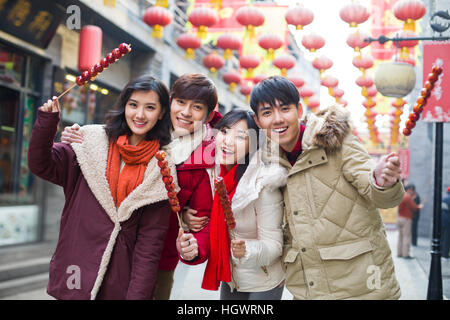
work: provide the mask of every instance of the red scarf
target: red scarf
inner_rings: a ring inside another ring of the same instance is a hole
[[[108,156],[106,175],[116,207],[118,208],[123,200],[138,186],[143,182],[145,171],[149,162],[158,150],[160,145],[158,140],[154,140],[148,141],[144,139],[136,146],[129,144],[127,135],[123,135],[118,138],[116,142],[110,141]],[[125,165],[122,170],[120,170],[121,164],[121,158]]]
[[[230,282],[231,280],[230,258],[230,240],[227,226],[225,220],[225,216],[220,203],[219,197],[217,192],[215,192],[211,211],[210,224],[210,254],[204,274],[202,288],[208,290],[218,290],[221,281]],[[220,175],[224,180],[227,192],[231,202],[236,190],[238,182],[235,178],[236,165],[229,171],[227,173],[225,166],[221,165],[220,168]]]

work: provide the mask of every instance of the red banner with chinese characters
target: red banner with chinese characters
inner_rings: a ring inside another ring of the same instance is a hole
[[[423,81],[425,82],[431,72],[433,65],[438,65],[442,67],[443,71],[439,77],[434,87],[423,111],[422,118],[424,122],[450,122],[450,71],[450,41],[432,41],[425,41],[423,44]]]
[[[410,150],[408,149],[400,149],[398,152],[399,159],[400,163],[400,167],[402,172],[402,178],[407,179],[409,178],[410,164]]]

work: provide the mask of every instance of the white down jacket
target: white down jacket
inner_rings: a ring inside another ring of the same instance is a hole
[[[286,185],[287,175],[287,170],[278,164],[265,165],[261,159],[261,154],[258,150],[252,158],[248,167],[239,182],[232,200],[232,208],[236,222],[236,226],[234,230],[235,238],[245,240],[246,250],[245,256],[238,259],[232,255],[232,282],[228,283],[230,287],[242,292],[260,292],[272,289],[281,283],[285,277],[281,262],[283,243],[282,221],[283,217],[283,196],[280,188]]]

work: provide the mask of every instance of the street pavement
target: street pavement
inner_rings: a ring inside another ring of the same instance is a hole
[[[392,252],[395,268],[396,275],[401,287],[402,294],[401,300],[426,300],[428,284],[428,273],[430,261],[430,239],[418,238],[418,246],[411,248],[411,255],[416,258],[409,260],[397,257],[396,253],[397,235],[397,230],[387,230],[387,236]],[[210,291],[201,289],[201,284],[204,270],[206,263],[196,266],[188,266],[180,263],[176,270],[174,278],[174,284],[171,297],[172,300],[219,300],[219,291]],[[5,300],[51,300],[54,299],[46,294],[45,288],[43,288],[3,298]],[[441,259],[442,264],[444,295],[446,299],[450,298],[450,260]],[[293,297],[286,288],[281,299],[285,300],[289,300]]]

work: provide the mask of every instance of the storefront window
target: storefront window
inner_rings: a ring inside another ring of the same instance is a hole
[[[25,65],[24,60],[24,56],[13,52],[9,50],[4,46],[0,44],[0,81],[17,86],[19,86],[22,84],[23,74],[23,70]]]
[[[35,115],[35,110],[39,93],[34,90],[39,90],[42,62],[35,60],[28,56],[8,49],[0,44],[0,246],[34,241],[38,240],[39,210],[35,193],[36,189],[35,178],[29,170],[27,160],[27,152]]]

